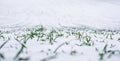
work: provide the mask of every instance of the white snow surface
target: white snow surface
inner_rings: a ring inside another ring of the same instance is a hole
[[[64,33],[64,36],[62,37],[57,38],[54,43],[53,45],[49,44],[49,41],[45,41],[43,42],[39,40],[40,41],[37,41],[37,37],[32,38],[34,39],[29,39],[27,43],[25,44],[26,48],[24,48],[23,52],[20,54],[18,58],[20,57],[24,58],[28,57],[30,59],[27,61],[118,61],[120,60],[119,56],[120,56],[120,41],[116,40],[119,38],[120,34],[120,33],[118,33],[112,36],[113,39],[109,39],[110,37],[109,35],[107,39],[106,36],[106,35],[90,33],[90,31],[87,32],[82,35],[86,36],[86,34],[92,37],[91,41],[95,44],[91,46],[88,46],[82,43],[83,42],[86,40],[82,40],[80,43],[80,40],[76,38],[76,37],[72,35],[67,37],[67,34]],[[17,33],[3,34],[6,35],[6,40],[9,35],[10,37],[10,39],[8,43],[4,46],[2,47],[4,48],[0,49],[0,53],[4,53],[5,58],[7,59],[4,60],[0,60],[3,61],[19,61],[13,59],[16,55],[20,49],[21,48],[21,44],[17,42],[14,38],[17,36],[14,34],[18,34],[21,35],[19,34],[23,32],[19,32]],[[116,51],[115,54],[111,55],[111,57],[108,57],[110,53],[105,54],[104,58],[103,60],[99,60],[100,56],[99,55],[100,53],[104,53],[103,50],[106,47],[104,47],[107,43],[108,47],[107,45],[106,49],[107,47],[107,51],[111,50],[112,51]],[[54,52],[58,46],[59,46],[63,43],[65,43],[65,42],[69,43],[67,44],[62,45],[59,49],[58,48],[55,54]],[[0,39],[1,42],[0,45],[3,45],[1,44],[5,42],[1,40],[3,39]],[[19,41],[22,43],[22,40]],[[54,58],[49,58],[52,57]],[[119,52],[117,52],[118,50]]]
[[[8,33],[9,34],[4,34],[7,38],[7,36],[11,38],[9,42],[1,49],[0,48],[0,53],[2,53],[5,55],[6,59],[2,61],[15,61],[13,59],[20,48],[22,46],[13,38],[16,37],[16,34],[22,33],[20,29],[19,30],[19,26],[24,27],[30,26],[32,28],[31,26],[39,25],[56,27],[63,26],[77,26],[82,25],[95,28],[104,29],[120,29],[120,0],[0,0],[0,30],[4,31],[8,31]],[[92,30],[89,30],[88,33],[88,35],[92,37],[92,41],[96,42],[94,46],[77,46],[76,44],[80,43],[80,41],[76,39],[74,35],[67,37],[65,34],[65,37],[58,38],[56,41],[57,41],[54,45],[50,45],[47,41],[45,42],[41,42],[36,41],[36,38],[30,39],[27,43],[26,45],[27,47],[20,56],[21,57],[25,58],[28,57],[30,58],[30,61],[41,61],[45,58],[49,60],[45,60],[47,61],[100,61],[99,58],[99,53],[101,53],[103,48],[107,43],[108,45],[107,49],[108,48],[112,46],[113,46],[113,48],[109,49],[114,51],[119,50],[120,52],[120,42],[118,41],[120,34],[120,32],[119,32],[112,36],[109,36],[109,31],[108,33],[108,39],[104,39],[106,36],[107,38],[107,34],[104,35],[100,34],[93,34],[89,33]],[[107,56],[106,54],[104,58],[103,61],[119,61],[120,59],[119,57],[120,55],[117,53],[110,58],[105,57]],[[48,56],[52,56],[56,55],[52,52],[60,45],[64,42],[69,42],[68,45],[64,45],[57,50],[57,53],[58,55],[49,59],[51,57]],[[4,44],[4,42],[0,37],[0,44],[1,46],[3,42]],[[75,51],[75,54],[71,55],[72,51],[74,53]],[[97,47],[99,51],[94,50],[96,49]],[[12,31],[10,34],[9,31],[13,30]],[[113,37],[113,39],[109,39],[111,37]],[[18,32],[18,33],[16,32],[17,30]],[[14,30],[15,27],[15,32]],[[104,40],[106,41],[101,41]],[[18,26],[18,30],[17,28]],[[0,36],[1,38],[1,34]]]
[[[120,0],[0,0],[0,26],[5,26],[22,25],[31,26],[40,24],[50,26],[57,26],[61,25],[66,26],[83,25],[103,29],[119,29],[120,21]]]

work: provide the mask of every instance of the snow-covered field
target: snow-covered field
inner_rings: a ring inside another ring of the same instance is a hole
[[[104,30],[90,28],[82,26],[83,27],[72,27],[50,28],[51,27],[47,28],[42,26],[38,26],[31,28],[27,28],[19,30],[3,31],[0,32],[0,42],[1,40],[0,47],[0,59],[3,61],[62,61],[60,60],[65,61],[67,60],[72,61],[109,61],[119,61],[120,51],[120,31],[118,30]]]
[[[47,25],[58,26],[58,24],[67,26],[83,24],[84,25],[90,26],[98,28],[115,28],[119,29],[120,24],[120,1],[118,0],[0,0],[0,26],[7,25],[33,25],[40,24]]]
[[[0,61],[68,61],[118,61],[120,60],[120,7],[120,0],[0,0]]]

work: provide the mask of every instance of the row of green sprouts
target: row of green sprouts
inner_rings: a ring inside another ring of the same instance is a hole
[[[38,26],[40,27],[30,28],[26,29],[26,31],[16,33],[12,33],[14,34],[13,38],[21,45],[21,47],[17,53],[16,54],[14,58],[14,59],[18,61],[21,60],[27,60],[25,61],[29,60],[28,56],[27,58],[23,58],[19,57],[20,55],[21,53],[22,55],[23,50],[27,47],[26,44],[30,40],[36,39],[36,41],[41,42],[47,42],[52,45],[56,43],[57,41],[57,39],[62,38],[68,38],[72,36],[73,38],[74,36],[76,40],[80,42],[75,44],[78,46],[94,46],[95,44],[95,42],[102,42],[104,43],[106,39],[108,40],[112,40],[116,37],[113,37],[116,35],[120,35],[120,32],[118,31],[105,30],[101,30],[85,29],[87,28],[83,29],[74,27],[70,27],[54,28],[49,28],[49,29],[42,26]],[[101,60],[103,60],[104,56],[109,53],[110,54],[109,57],[113,54],[117,52],[119,52],[119,50],[107,50],[107,45],[108,47],[107,43],[104,47],[102,52],[99,52],[100,61]],[[0,31],[0,40],[6,39],[7,38],[3,35],[5,34]],[[1,45],[0,44],[0,49],[2,49],[5,44],[10,40],[9,36],[6,41]],[[57,53],[55,52],[63,45],[68,43],[66,42],[57,47],[53,53]],[[4,55],[1,52],[0,54],[0,60],[3,59],[5,59]],[[117,37],[117,39],[115,40],[120,41],[120,37]],[[97,47],[96,50],[97,51],[98,51]]]

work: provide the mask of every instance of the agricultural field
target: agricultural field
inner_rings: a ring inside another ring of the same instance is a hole
[[[120,61],[120,9],[120,0],[0,0],[0,61]]]
[[[74,61],[112,61],[119,61],[120,53],[120,30],[113,30],[97,29],[83,26],[75,27],[70,27],[62,26],[58,28],[56,27],[45,27],[41,25],[39,25],[31,28],[27,28],[13,29],[8,31],[4,29],[1,29],[0,34],[0,60],[3,61],[62,61],[60,60],[67,61],[65,60]]]

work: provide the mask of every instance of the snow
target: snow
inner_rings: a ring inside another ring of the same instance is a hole
[[[25,45],[26,47],[20,55],[20,57],[25,58],[30,58],[30,61],[78,61],[99,61],[100,57],[99,54],[101,53],[105,53],[103,50],[106,44],[108,45],[107,47],[108,51],[110,50],[114,52],[114,51],[119,50],[120,52],[120,43],[118,39],[120,38],[120,31],[116,31],[120,29],[120,1],[118,0],[0,0],[0,46],[6,41],[9,36],[10,38],[10,39],[8,43],[2,48],[0,48],[0,53],[4,54],[6,58],[1,61],[15,61],[17,61],[13,59],[21,47],[21,45],[19,44],[23,42],[24,41],[20,41],[20,43],[19,42],[14,39],[19,35],[30,33],[28,32],[30,31],[25,29],[29,29],[34,31],[34,27],[40,27],[37,25],[42,25],[46,27],[48,31],[44,31],[46,34],[50,32],[52,27],[56,29],[60,29],[63,31],[58,31],[64,34],[64,37],[60,37],[55,40],[56,41],[53,45],[49,44],[49,41],[41,42],[43,41],[37,41],[37,37],[36,35],[33,39],[29,39],[27,43]],[[70,33],[75,32],[76,32],[76,29],[72,29],[72,27],[79,29],[79,26],[84,28],[84,26],[88,27],[87,31],[85,27],[85,29],[77,30],[81,33],[85,33],[83,36],[87,36],[86,35],[90,36],[92,40],[90,43],[94,41],[94,45],[90,46],[86,45],[84,41],[86,40],[81,41],[76,38],[77,36]],[[120,60],[119,55],[120,57],[120,53],[116,52],[109,59],[108,57],[110,53],[106,53],[104,57],[103,61],[118,61]],[[115,30],[115,32],[105,31],[100,31],[100,29],[106,29]],[[1,38],[1,33],[2,31],[4,36],[5,36],[5,40]],[[63,43],[65,43],[56,51],[55,51],[57,47],[61,45]],[[69,28],[64,28],[64,26],[68,27]],[[97,32],[98,30],[98,33],[94,33],[95,31]],[[2,60],[0,56],[0,61]],[[67,34],[67,33],[67,32],[71,34]],[[70,27],[70,30],[66,30],[69,29]],[[114,34],[111,33],[116,33]]]
[[[59,26],[59,24],[62,25],[67,26],[74,25],[78,25],[80,24],[93,27],[100,28],[112,28],[110,29],[115,28],[119,29],[120,17],[120,1],[118,0],[85,0],[0,0],[0,26],[4,26],[8,25],[12,26],[13,24],[22,25],[35,25],[40,24],[44,25]]]
[[[52,46],[49,42],[49,40],[45,39],[46,41],[37,40],[37,36],[33,36],[35,37],[31,39],[31,38],[26,41],[28,41],[25,45],[26,47],[23,51],[17,58],[29,58],[29,61],[47,61],[67,61],[65,60],[74,61],[80,61],[78,60],[87,61],[99,61],[100,57],[99,54],[101,53],[105,53],[104,59],[102,60],[107,61],[119,61],[120,52],[120,41],[118,40],[120,33],[119,31],[111,32],[113,31],[100,31],[98,30],[95,34],[94,31],[96,30],[86,29],[82,30],[78,30],[79,28],[74,29],[74,28],[69,27],[67,28],[60,28],[64,31],[58,31],[59,28],[53,28],[57,31],[64,34],[64,36],[60,37],[58,37],[55,41],[53,45]],[[0,53],[3,53],[6,59],[1,61],[15,61],[15,59],[13,59],[16,55],[20,49],[21,48],[21,44],[19,44],[24,42],[24,36],[20,36],[23,35],[27,35],[28,38],[31,30],[20,30],[16,32],[9,32],[8,30],[8,33],[3,33],[5,39],[0,38],[1,43],[0,44],[1,45],[6,41],[9,36],[10,38],[10,39],[8,43],[0,49]],[[73,32],[81,32],[79,33],[83,34],[81,40],[78,38],[76,34],[70,34]],[[86,36],[90,36],[91,38],[90,45],[86,44],[85,44],[86,39],[85,38]],[[50,31],[50,29],[47,29],[47,31],[42,31],[47,35],[43,37],[43,39],[46,38]],[[107,52],[106,54],[104,51],[112,51],[116,53],[109,58],[108,56],[112,53]],[[34,32],[34,28],[29,28],[33,31],[31,32]],[[17,39],[14,39],[18,37],[18,42]],[[105,48],[106,44],[108,46]],[[57,33],[53,33],[54,35]],[[57,47],[60,46],[59,48]],[[36,27],[35,29],[37,29]],[[40,32],[39,30],[38,32]],[[2,41],[3,40],[5,41]],[[105,49],[107,50],[104,50]]]

